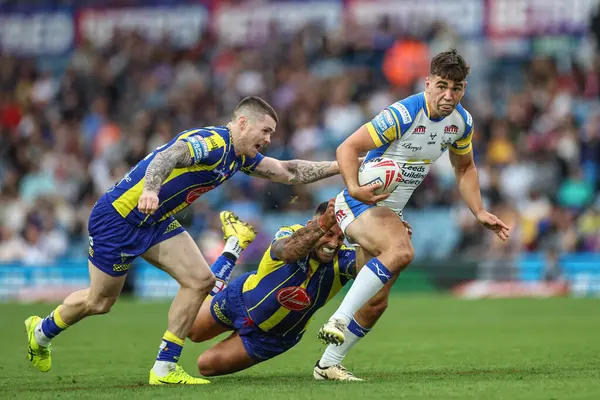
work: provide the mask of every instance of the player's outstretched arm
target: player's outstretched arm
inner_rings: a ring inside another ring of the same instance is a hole
[[[334,208],[334,199],[329,201],[326,211],[316,220],[312,220],[304,227],[296,231],[289,237],[277,240],[271,245],[271,254],[273,258],[289,263],[305,258],[318,240],[330,230],[332,226],[336,224]]]
[[[188,146],[184,141],[176,141],[173,145],[162,151],[157,153],[147,167],[144,179],[144,185],[142,194],[138,202],[138,209],[142,212],[150,214],[154,213],[158,207],[158,194],[163,183],[175,168],[180,168],[193,165],[193,159]]]
[[[303,184],[315,182],[338,174],[339,170],[337,162],[333,161],[316,162],[303,160],[296,160],[282,161],[269,157],[265,157],[256,167],[250,175],[259,177],[286,184]]]
[[[483,226],[495,232],[500,239],[507,240],[509,236],[509,227],[497,217],[484,209],[480,189],[477,170],[474,161],[472,151],[461,155],[451,151],[450,154],[450,160],[453,167],[458,188],[461,196],[473,214]]]

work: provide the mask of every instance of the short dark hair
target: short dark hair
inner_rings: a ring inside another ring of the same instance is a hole
[[[314,215],[312,216],[317,217],[324,214],[326,210],[328,205],[328,201],[326,201],[321,203],[320,203],[315,211]]]
[[[430,76],[439,76],[444,79],[448,79],[457,82],[464,81],[470,72],[470,68],[462,56],[454,49],[437,54],[431,61],[430,66]]]
[[[268,102],[257,96],[250,96],[241,100],[239,104],[235,108],[232,114],[233,120],[239,116],[239,112],[244,109],[247,109],[260,115],[269,115],[277,124],[279,121],[277,114],[273,108]]]

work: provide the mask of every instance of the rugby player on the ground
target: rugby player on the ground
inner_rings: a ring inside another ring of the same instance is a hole
[[[231,335],[199,356],[198,365],[201,374],[207,376],[222,375],[242,370],[277,356],[290,349],[300,341],[314,313],[336,295],[341,288],[355,276],[355,251],[343,246],[344,236],[335,220],[333,200],[319,205],[311,221],[304,225],[285,226],[279,229],[256,270],[242,275],[228,282],[235,263],[241,252],[255,237],[255,231],[228,211],[220,214],[226,243],[223,253],[211,268],[218,280],[212,295],[205,300],[188,337],[195,342],[206,341],[222,333],[232,331]],[[359,380],[339,364],[326,369],[324,375],[314,375],[318,379],[326,379],[330,376],[336,376],[338,380]],[[361,332],[360,327],[356,326],[356,331]]]

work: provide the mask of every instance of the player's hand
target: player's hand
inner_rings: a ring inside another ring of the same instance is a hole
[[[388,198],[390,195],[389,193],[379,194],[373,193],[384,185],[381,183],[377,183],[375,184],[362,186],[358,186],[352,189],[348,188],[350,196],[359,201],[366,204],[375,204]]]
[[[336,223],[335,212],[335,199],[331,198],[328,202],[327,208],[324,214],[319,217],[317,221],[321,229],[325,232],[329,231]]]
[[[476,216],[478,221],[486,228],[494,231],[501,240],[506,241],[509,237],[509,229],[507,225],[496,216],[484,210],[482,211]]]
[[[158,194],[152,191],[143,190],[143,191],[138,201],[138,208],[140,212],[151,215],[155,213],[158,208],[159,202]]]
[[[412,228],[408,222],[404,220],[402,220],[403,225],[404,225],[408,232],[410,238],[412,239],[412,235],[413,233]]]

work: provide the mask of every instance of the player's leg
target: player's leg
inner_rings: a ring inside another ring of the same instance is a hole
[[[208,381],[191,377],[177,365],[186,338],[203,301],[215,285],[215,278],[196,244],[189,234],[181,227],[175,235],[157,243],[142,255],[145,260],[166,272],[179,283],[180,289],[172,302],[168,315],[168,326],[162,340],[157,358],[150,374],[150,384],[180,383],[185,384],[197,384],[208,383]]]
[[[225,246],[221,255],[210,268],[217,281],[210,294],[213,296],[226,287],[228,283],[235,264],[243,251],[256,238],[256,232],[253,227],[239,219],[234,213],[227,211],[220,212],[220,218],[224,235]]]
[[[339,380],[344,381],[361,379],[355,377],[352,373],[342,366],[342,362],[346,356],[355,345],[370,332],[378,320],[383,314],[387,308],[390,290],[399,274],[394,274],[393,276],[377,294],[358,310],[344,332],[345,339],[343,344],[337,346],[333,344],[328,345],[320,360],[316,363],[313,374],[314,378],[320,380]],[[359,246],[356,247],[356,257],[357,273],[366,262],[374,257]]]
[[[365,268],[361,269],[339,308],[319,332],[319,337],[327,343],[340,344],[344,343],[344,332],[357,311],[380,291],[394,276],[399,274],[413,260],[414,252],[408,232],[398,215],[387,207],[371,207],[363,212],[347,226],[345,232],[348,237],[368,252],[375,256],[365,263]]]
[[[33,365],[44,372],[51,368],[50,341],[67,328],[88,316],[107,313],[118,298],[125,281],[126,275],[112,276],[104,272],[88,261],[90,280],[90,287],[70,294],[61,304],[44,319],[37,316],[31,316],[25,322],[29,343],[28,356]]]
[[[199,371],[204,376],[213,376],[229,374],[243,370],[256,365],[259,361],[253,359],[248,353],[242,339],[237,332],[233,332],[228,338],[209,349],[200,355],[197,361]]]
[[[214,317],[212,313],[212,307],[214,307],[214,302],[215,298],[208,296],[203,303],[188,335],[188,338],[193,342],[201,342],[209,340],[221,334],[232,330],[233,328],[225,325]],[[218,293],[221,294],[228,289],[224,289]]]
[[[225,321],[219,320],[219,315],[213,314],[215,310],[214,308],[220,300],[228,295],[226,291],[232,272],[239,257],[244,249],[253,241],[256,236],[256,232],[253,227],[243,222],[231,212],[224,211],[219,214],[226,243],[222,253],[212,265],[211,270],[216,277],[217,281],[209,296],[204,301],[188,335],[193,342],[200,342],[211,339],[220,334],[233,329]]]

